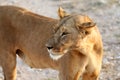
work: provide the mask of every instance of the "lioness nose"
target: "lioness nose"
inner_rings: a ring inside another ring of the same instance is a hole
[[[47,47],[48,50],[49,48],[49,50],[53,48],[54,47]]]

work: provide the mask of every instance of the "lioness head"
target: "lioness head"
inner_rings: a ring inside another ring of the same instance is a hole
[[[87,48],[88,48],[92,45],[88,43],[91,43],[92,39],[91,41],[90,36],[91,35],[95,28],[95,23],[93,23],[93,22],[88,16],[82,15],[70,15],[65,12],[62,8],[59,8],[58,12],[60,19],[57,25],[55,26],[54,27],[54,34],[48,41],[46,45],[51,57],[56,60],[60,58],[66,53],[69,51],[74,50],[79,50],[83,51],[84,54],[84,50],[83,46]]]

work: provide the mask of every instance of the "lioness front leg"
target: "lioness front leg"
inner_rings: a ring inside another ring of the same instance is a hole
[[[66,58],[62,59],[65,61],[62,61],[61,68],[59,71],[61,72],[59,74],[60,80],[79,80],[80,75],[81,76],[85,69],[86,63],[87,65],[87,60],[86,56],[82,55],[83,54],[78,54],[74,52],[75,53],[71,53],[70,55],[64,57]],[[77,56],[78,55],[80,56]]]
[[[4,59],[2,65],[2,67],[4,75],[4,80],[15,80],[16,78],[16,54],[6,53],[6,56],[3,57],[7,57],[2,59]],[[12,55],[9,55],[10,54]]]
[[[93,73],[95,72],[91,73],[84,73],[82,79],[85,80],[98,80],[98,77],[99,73]]]
[[[79,72],[75,72],[77,73],[75,74],[71,72],[70,73],[62,72],[59,74],[59,79],[62,80],[79,80],[79,78],[82,72],[81,71],[77,71]],[[63,73],[64,73],[64,74],[63,75]]]

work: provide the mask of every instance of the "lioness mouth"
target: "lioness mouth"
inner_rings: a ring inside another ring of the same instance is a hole
[[[57,60],[61,58],[64,54],[54,53],[52,50],[48,50],[49,54],[52,59]]]
[[[62,53],[61,55],[55,54],[51,54],[50,52],[50,57],[55,60],[56,60],[60,59],[63,55]]]

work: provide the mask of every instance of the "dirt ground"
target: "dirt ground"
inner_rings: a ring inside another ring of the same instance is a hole
[[[99,28],[103,38],[104,49],[104,53],[103,64],[100,76],[100,80],[120,80],[120,0],[0,0],[0,5],[14,5],[18,6],[31,10],[31,11],[39,14],[42,15],[54,18],[58,18],[57,14],[57,10],[59,6],[62,6],[67,11],[71,13],[76,13],[85,14],[91,17],[97,24],[97,25]],[[54,70],[48,69],[43,70],[39,69],[32,69],[25,64],[22,60],[18,58],[17,61],[17,80],[58,80],[58,72]],[[2,70],[0,68],[0,79],[3,80]]]

